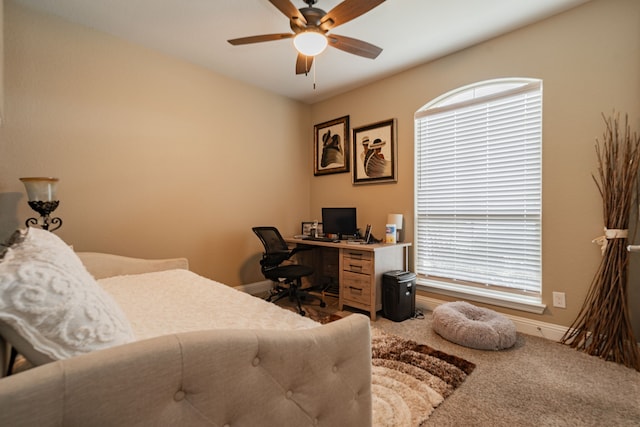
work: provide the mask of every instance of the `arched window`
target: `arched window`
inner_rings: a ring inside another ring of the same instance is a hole
[[[477,83],[448,93],[428,103],[415,114],[416,180],[416,238],[416,271],[419,283],[433,291],[444,290],[489,296],[501,301],[522,299],[524,295],[533,296],[538,305],[530,311],[540,312],[541,272],[541,158],[542,136],[542,81],[533,79],[500,79]]]

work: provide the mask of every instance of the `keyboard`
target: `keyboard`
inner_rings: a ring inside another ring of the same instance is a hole
[[[341,241],[339,240],[326,237],[318,237],[306,236],[302,238],[304,239],[303,240],[317,241],[322,242],[331,242],[336,243]]]

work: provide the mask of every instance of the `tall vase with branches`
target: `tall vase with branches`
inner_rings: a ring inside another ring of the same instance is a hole
[[[631,133],[627,115],[622,128],[618,115],[607,117],[603,116],[606,126],[602,141],[596,140],[596,152],[599,165],[598,174],[593,176],[603,201],[603,214],[605,225],[605,235],[593,241],[601,245],[602,259],[585,300],[577,318],[560,341],[586,353],[619,363],[640,371],[640,354],[630,321],[627,292],[629,254],[627,250],[627,242],[631,208],[634,201],[640,163],[640,138],[635,132]]]

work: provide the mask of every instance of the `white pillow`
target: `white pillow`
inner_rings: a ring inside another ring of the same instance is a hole
[[[35,365],[62,359],[134,341],[134,337],[130,323],[118,305],[96,282],[70,247],[56,235],[48,231],[34,228],[16,231],[9,242],[9,246],[0,262],[0,333],[22,354]]]

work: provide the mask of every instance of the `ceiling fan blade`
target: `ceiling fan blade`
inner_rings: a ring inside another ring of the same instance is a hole
[[[329,34],[327,37],[330,47],[331,46],[349,53],[368,58],[374,59],[381,53],[383,49],[369,43],[356,39],[344,36],[340,36],[335,34]]]
[[[313,63],[313,57],[311,56],[306,56],[302,54],[299,53],[297,57],[296,64],[296,74],[307,74],[310,70]]]
[[[320,28],[325,31],[329,31],[329,30],[356,18],[366,13],[384,2],[386,0],[345,0],[333,8],[321,19]]]
[[[295,22],[297,20],[302,24],[298,26],[306,25],[307,21],[300,11],[292,4],[290,0],[268,0],[288,18]]]
[[[234,39],[228,40],[229,43],[233,45],[239,45],[255,43],[272,41],[291,38],[295,35],[292,33],[280,33],[276,34],[269,34],[253,36],[245,37]]]

